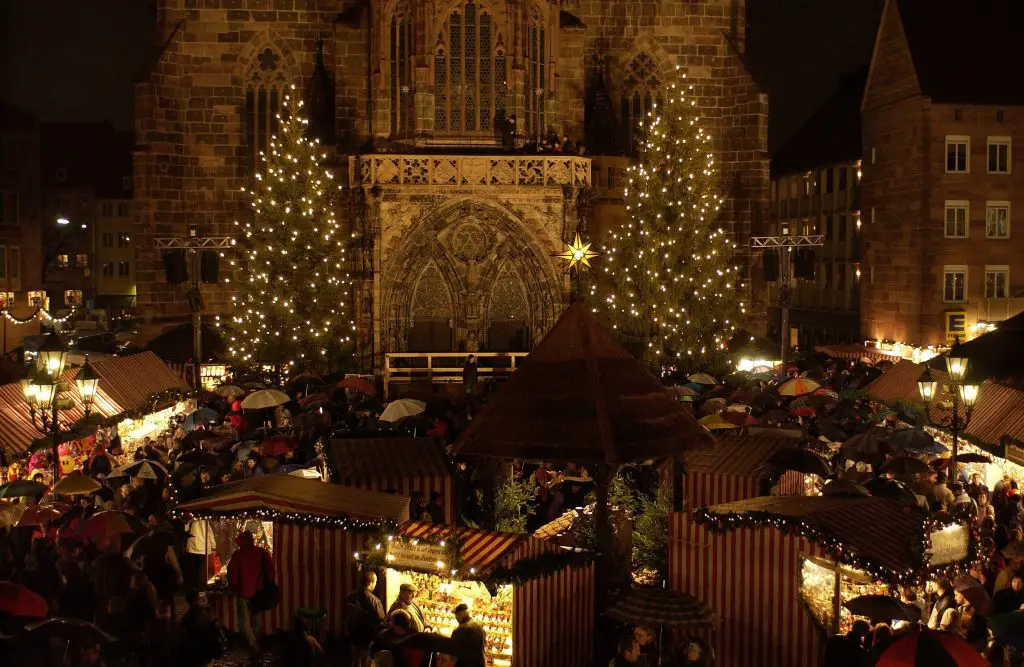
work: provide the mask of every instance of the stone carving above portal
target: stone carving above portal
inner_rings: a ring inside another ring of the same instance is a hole
[[[526,290],[522,280],[518,273],[506,262],[501,268],[492,286],[489,311],[489,321],[511,321],[515,320],[526,321],[530,320],[530,308],[526,294]]]
[[[410,313],[413,319],[421,318],[450,320],[453,315],[451,298],[448,285],[438,267],[434,263],[430,263],[425,266],[418,279],[414,291]]]

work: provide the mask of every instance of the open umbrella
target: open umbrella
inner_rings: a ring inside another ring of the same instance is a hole
[[[989,630],[995,638],[1007,645],[1024,651],[1024,613],[1020,610],[993,616],[989,619]]]
[[[215,454],[204,450],[200,448],[195,448],[180,455],[176,458],[179,464],[192,464],[204,467],[215,467],[220,465],[221,461],[219,457]]]
[[[215,410],[204,407],[194,411],[184,418],[183,426],[186,431],[190,431],[199,425],[204,425],[215,424],[220,421],[220,416]]]
[[[302,398],[298,402],[299,406],[305,410],[314,409],[320,405],[330,402],[330,397],[324,393],[317,393]]]
[[[714,414],[719,412],[725,410],[728,404],[728,400],[723,397],[719,397],[715,398],[711,398],[704,401],[700,408],[701,414],[706,415]]]
[[[129,477],[139,477],[143,479],[155,480],[159,480],[166,476],[168,472],[165,466],[158,462],[147,459],[134,462],[120,469]]]
[[[769,382],[773,380],[775,376],[769,372],[764,371],[753,373],[747,377],[747,382]]]
[[[285,393],[281,391],[272,389],[264,389],[256,391],[245,398],[241,403],[242,409],[263,409],[276,407],[290,401],[290,397]]]
[[[85,495],[93,493],[101,488],[101,484],[94,479],[77,472],[73,472],[63,477],[55,484],[51,490],[53,494],[68,495]]]
[[[0,486],[0,498],[13,498],[37,496],[45,493],[48,487],[46,485],[39,482],[28,480],[15,480]]]
[[[1001,550],[1001,553],[1005,559],[1009,560],[1020,559],[1024,559],[1024,541],[1016,541],[1010,543]]]
[[[834,399],[837,401],[841,399],[840,394],[836,391],[832,389],[825,387],[821,387],[813,392],[813,395],[818,396],[826,396]]]
[[[45,599],[27,587],[16,583],[5,581],[0,581],[0,612],[16,618],[35,619],[45,619],[49,612],[49,608]]]
[[[895,475],[904,475],[919,474],[931,472],[931,468],[923,461],[915,457],[909,456],[898,456],[891,459],[884,464],[881,469],[882,472]]]
[[[768,459],[767,464],[778,470],[790,470],[808,474],[814,474],[824,478],[832,474],[831,467],[823,457],[815,452],[799,447],[779,449]]]
[[[717,385],[719,384],[718,380],[706,373],[696,373],[687,377],[687,380],[692,383],[703,385]]]
[[[167,549],[175,544],[176,538],[175,534],[171,530],[161,529],[153,529],[143,534],[134,542],[129,547],[125,552],[125,555],[130,558],[136,558],[140,556],[155,556],[162,558],[167,551]]]
[[[726,420],[720,414],[711,414],[699,419],[698,423],[710,430],[721,430],[738,428],[738,426]]]
[[[970,452],[958,454],[957,459],[959,463],[991,463],[992,459],[987,456]]]
[[[700,392],[690,387],[686,386],[681,386],[677,385],[670,388],[670,392],[671,391],[678,396],[683,397],[694,397],[700,395]]]
[[[870,491],[865,487],[852,481],[844,479],[831,480],[822,487],[822,496],[853,497],[865,497],[870,495]]]
[[[802,405],[791,408],[790,412],[793,416],[809,418],[816,416],[817,412],[814,408],[806,405]]]
[[[21,517],[26,510],[28,506],[20,503],[0,503],[0,527],[16,526]]]
[[[744,412],[740,412],[728,410],[720,414],[721,418],[730,423],[738,427],[754,426],[760,423],[758,419]]]
[[[253,381],[254,382],[246,382],[241,385],[245,390],[250,391],[254,391],[263,390],[267,389],[266,385],[262,383]]]
[[[958,636],[954,634],[923,629],[919,629],[903,634],[897,635],[871,650],[863,664],[867,667],[989,667],[989,662],[969,644]]]
[[[970,577],[961,577],[955,581],[955,590],[963,596],[974,608],[976,613],[982,616],[987,616],[991,613],[992,601],[986,590],[980,582]]]
[[[27,626],[28,631],[33,635],[74,643],[79,645],[98,644],[104,644],[112,642],[114,638],[92,623],[76,619],[55,617]]]
[[[863,433],[857,434],[847,439],[843,446],[843,452],[847,459],[869,461],[880,458],[892,450],[887,443],[887,433],[882,429],[873,428]]]
[[[853,615],[865,617],[873,621],[885,622],[900,621],[916,622],[920,620],[920,611],[916,606],[907,604],[897,598],[887,595],[861,595],[842,603]]]
[[[751,399],[750,404],[762,409],[768,409],[778,406],[780,401],[779,397],[771,391],[762,391]]]
[[[40,526],[44,522],[51,522],[57,520],[69,511],[70,507],[62,503],[51,503],[53,504],[32,505],[27,508],[20,518],[17,524],[19,526]]]
[[[835,442],[841,442],[849,437],[848,433],[840,426],[835,422],[827,420],[820,420],[811,425],[809,430],[813,434],[823,436],[829,440]]]
[[[99,512],[88,518],[79,530],[79,534],[83,537],[92,539],[96,543],[115,535],[128,534],[135,532],[123,512],[111,510]]]
[[[724,383],[731,386],[738,386],[743,384],[749,378],[749,372],[745,371],[736,371],[723,378]]]
[[[912,490],[904,484],[896,480],[883,478],[875,478],[864,482],[863,486],[869,490],[873,496],[893,500],[914,507],[918,506],[916,496]]]
[[[221,385],[213,390],[214,393],[230,401],[235,400],[243,396],[247,393],[245,389],[234,385]]]
[[[798,396],[810,393],[814,391],[821,386],[813,380],[805,378],[796,378],[788,381],[779,386],[778,390],[780,395],[787,396]]]
[[[389,422],[396,422],[407,417],[414,416],[423,413],[426,408],[426,404],[422,401],[413,399],[403,398],[392,402],[387,405],[380,417],[380,421]]]
[[[809,396],[808,395],[806,400],[805,405],[815,408],[820,408],[831,405],[835,405],[839,402],[838,398],[825,394],[813,394]]]
[[[214,439],[220,437],[215,433],[205,430],[195,430],[185,435],[182,439],[180,445],[181,449],[186,449],[192,447],[205,440]]]
[[[294,450],[296,443],[290,436],[281,435],[270,438],[264,441],[260,445],[260,450],[263,456],[279,456]]]
[[[335,385],[339,388],[348,389],[373,396],[376,392],[375,388],[367,379],[356,376],[351,376],[343,379]]]
[[[606,613],[610,617],[627,623],[660,626],[670,626],[679,628],[709,626],[712,622],[712,613],[706,605],[692,596],[660,588],[641,588],[632,590],[612,604]]]

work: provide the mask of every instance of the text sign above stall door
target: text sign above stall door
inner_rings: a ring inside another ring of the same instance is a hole
[[[1024,466],[1024,448],[1010,443],[1006,443],[1005,448],[1005,458],[1014,463]]]
[[[963,561],[968,555],[968,545],[969,535],[965,526],[961,524],[954,524],[935,531],[930,534],[931,548],[925,553],[928,566],[933,567]]]
[[[407,544],[396,540],[389,545],[389,554],[388,563],[390,567],[420,570],[429,572],[447,567],[447,556],[444,546],[421,543],[417,545]]]

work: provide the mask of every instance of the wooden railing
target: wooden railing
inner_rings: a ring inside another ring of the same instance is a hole
[[[389,353],[385,355],[383,383],[385,401],[388,397],[390,383],[409,383],[420,381],[444,384],[461,382],[464,365],[469,353],[444,352],[440,353]],[[480,383],[487,379],[508,377],[515,371],[519,362],[529,354],[525,352],[479,352],[473,353],[476,358],[478,369],[477,373]]]
[[[483,186],[503,185],[516,186],[566,186],[589,187],[591,182],[591,160],[585,157],[541,154],[533,155],[431,155],[373,154],[349,158],[349,178],[352,185],[372,186],[380,185]]]

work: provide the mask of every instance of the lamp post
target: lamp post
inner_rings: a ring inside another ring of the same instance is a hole
[[[958,339],[945,358],[947,373],[949,378],[953,404],[952,414],[948,426],[953,436],[953,446],[950,464],[954,472],[958,472],[957,461],[958,457],[959,435],[966,431],[979,391],[979,385],[968,380],[968,359],[962,355]],[[929,415],[929,409],[937,394],[937,383],[928,367],[918,379],[919,392],[925,407],[926,419]],[[960,413],[961,404],[965,410],[962,417]]]
[[[37,372],[30,380],[22,382],[24,396],[34,425],[36,411],[40,411],[41,425],[36,428],[45,435],[49,435],[52,441],[53,473],[53,482],[58,481],[60,474],[60,461],[58,445],[58,434],[59,430],[58,409],[59,384],[68,353],[63,343],[56,334],[49,333],[38,351]]]
[[[89,364],[87,357],[83,366],[76,375],[75,380],[84,409],[84,416],[88,419],[95,397],[96,391],[99,381],[99,376]]]

